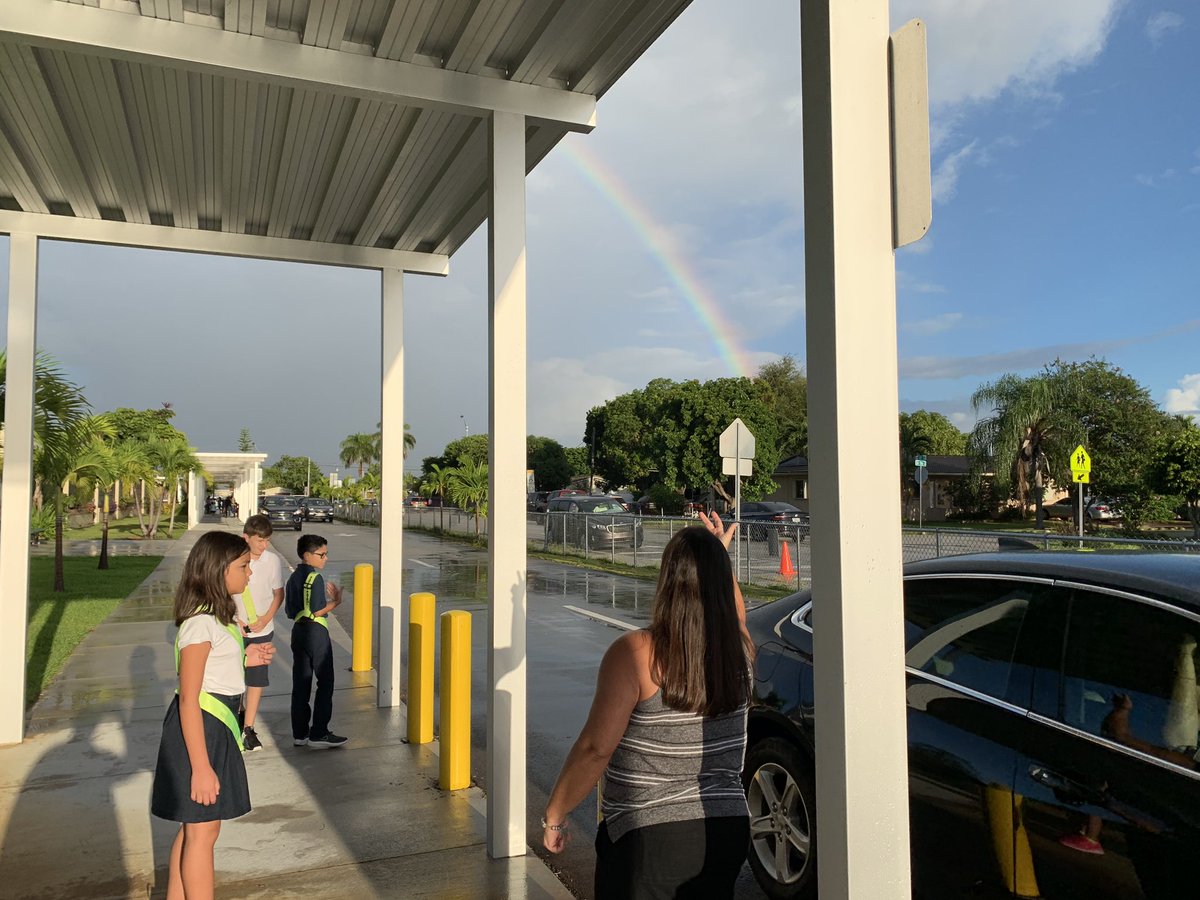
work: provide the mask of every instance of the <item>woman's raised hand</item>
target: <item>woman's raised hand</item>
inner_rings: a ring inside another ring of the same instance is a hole
[[[704,526],[721,541],[724,547],[728,550],[738,526],[736,522],[726,526],[717,512],[710,513],[700,512],[699,517]]]

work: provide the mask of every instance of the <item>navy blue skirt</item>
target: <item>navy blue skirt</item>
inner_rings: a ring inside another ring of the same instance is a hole
[[[156,817],[180,823],[194,823],[237,818],[249,812],[251,808],[246,771],[241,752],[231,731],[221,720],[206,711],[202,711],[205,741],[210,763],[219,780],[220,790],[215,804],[208,807],[191,800],[191,766],[183,736],[179,714],[179,699],[176,695],[166,712],[152,789],[151,812]],[[229,706],[236,716],[240,706],[241,696],[212,695]]]

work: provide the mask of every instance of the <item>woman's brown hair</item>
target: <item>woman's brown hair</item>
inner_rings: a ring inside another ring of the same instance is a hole
[[[200,614],[212,614],[224,625],[232,624],[236,614],[235,604],[226,587],[225,573],[230,565],[243,555],[250,551],[243,537],[227,532],[213,531],[202,535],[187,557],[180,582],[175,595],[174,607],[175,623],[178,627],[188,618]]]
[[[682,529],[668,543],[663,554],[650,628],[653,656],[653,675],[661,688],[664,703],[671,708],[710,716],[733,711],[750,699],[749,648],[737,614],[733,590],[733,577],[728,553],[719,539],[702,526]]]

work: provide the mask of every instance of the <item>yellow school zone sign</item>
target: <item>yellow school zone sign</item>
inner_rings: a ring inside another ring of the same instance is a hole
[[[1086,484],[1090,481],[1091,460],[1089,455],[1083,446],[1079,445],[1072,452],[1070,462],[1073,482]]]

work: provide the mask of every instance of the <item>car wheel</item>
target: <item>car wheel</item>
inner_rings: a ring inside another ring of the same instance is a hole
[[[745,783],[751,823],[749,861],[756,879],[765,893],[776,900],[814,900],[817,896],[815,814],[815,794],[812,763],[794,744],[783,738],[772,737],[755,744],[747,755],[743,778]]]

